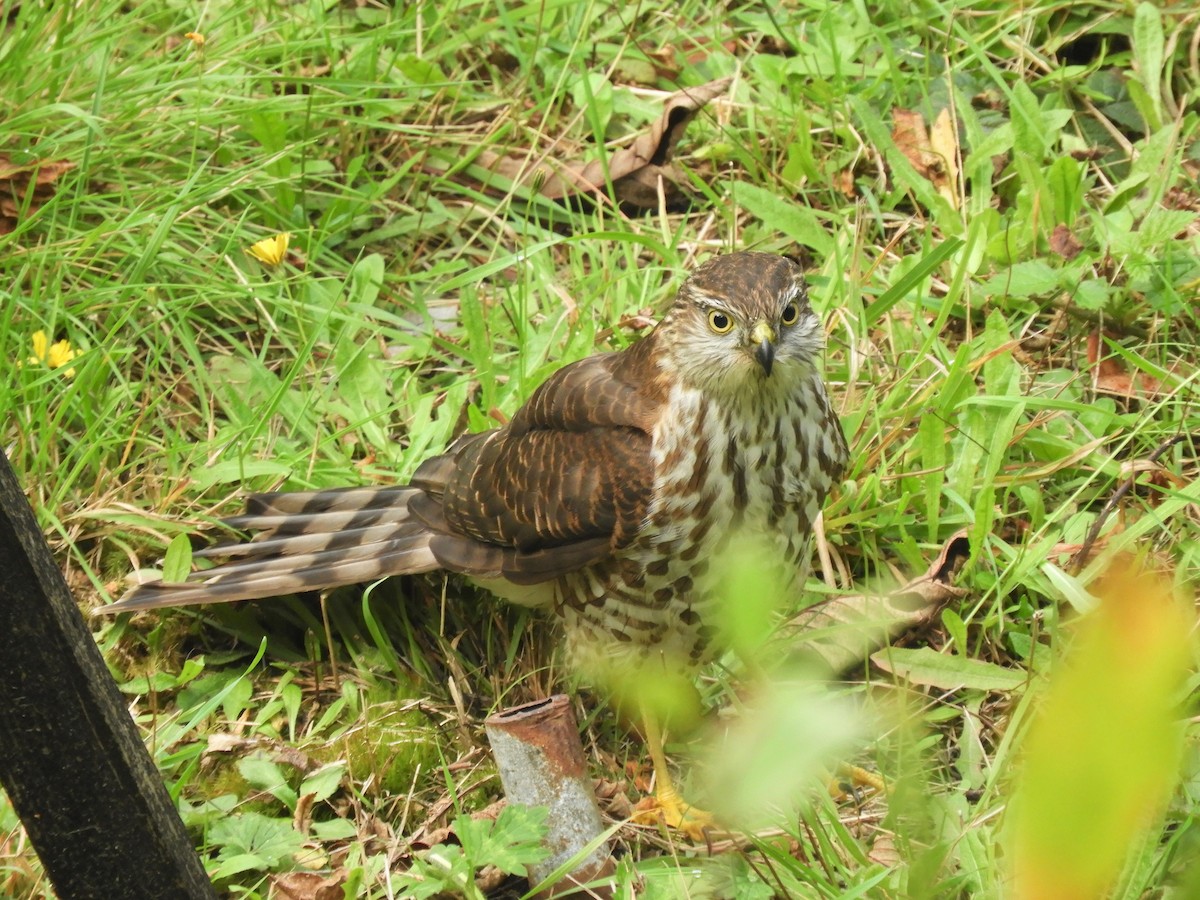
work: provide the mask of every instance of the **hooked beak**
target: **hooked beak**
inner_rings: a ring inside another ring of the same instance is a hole
[[[754,347],[755,358],[762,368],[766,376],[770,376],[775,356],[775,344],[776,336],[774,331],[766,321],[759,320],[753,327],[750,334],[750,342]]]

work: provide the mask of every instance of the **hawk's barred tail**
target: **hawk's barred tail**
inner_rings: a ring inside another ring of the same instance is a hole
[[[252,536],[248,541],[220,543],[194,552],[196,558],[221,557],[229,560],[210,569],[193,573],[181,583],[152,582],[137,586],[118,602],[101,608],[99,612],[112,613],[204,603],[249,600],[336,587],[394,575],[428,572],[440,568],[429,547],[431,533],[422,523],[411,521],[407,503],[420,489],[404,486],[253,495],[247,501],[246,514],[225,520],[225,525]]]

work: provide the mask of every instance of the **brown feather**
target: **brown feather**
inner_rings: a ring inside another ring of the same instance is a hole
[[[319,590],[347,582],[441,568],[481,578],[500,577],[521,585],[538,584],[602,559],[629,540],[642,522],[653,481],[649,434],[662,398],[652,360],[653,340],[643,341],[624,353],[596,356],[562,368],[540,387],[506,427],[458,438],[446,453],[424,461],[409,485],[249,495],[245,514],[224,520],[225,527],[250,535],[248,541],[221,542],[194,552],[197,558],[225,557],[228,562],[192,575],[184,584],[153,583],[134,588],[121,602],[104,607],[105,612],[263,597],[303,590]]]
[[[570,653],[582,660],[595,646],[607,661],[619,645],[626,661],[700,660],[709,655],[713,626],[704,620],[714,596],[708,565],[742,524],[757,530],[792,575],[801,567],[805,536],[847,456],[845,440],[819,378],[820,326],[809,306],[799,266],[770,254],[744,253],[715,258],[696,269],[680,289],[677,301],[655,331],[623,352],[596,356],[565,366],[545,381],[505,427],[459,437],[444,453],[422,462],[409,485],[250,495],[244,513],[223,523],[248,537],[197,550],[199,559],[223,558],[225,562],[193,574],[182,584],[153,583],[137,587],[105,612],[266,597],[439,569],[460,572],[519,602],[553,602],[567,634]],[[729,327],[709,327],[714,314],[729,319]]]

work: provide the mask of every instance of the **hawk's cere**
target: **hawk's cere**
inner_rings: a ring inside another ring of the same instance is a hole
[[[547,607],[562,621],[571,658],[586,668],[599,659],[628,667],[697,665],[715,653],[713,615],[720,556],[733,538],[745,534],[767,547],[789,586],[802,576],[811,527],[848,457],[845,439],[820,377],[823,327],[809,305],[800,266],[786,258],[754,251],[719,256],[698,267],[682,285],[674,304],[654,331],[622,352],[596,355],[563,367],[539,387],[505,427],[460,437],[445,453],[423,462],[409,485],[250,495],[244,514],[227,523],[252,536],[247,542],[209,547],[197,554],[228,560],[179,584],[151,583],[138,586],[106,612],[269,597],[440,569],[463,573],[508,600]]]

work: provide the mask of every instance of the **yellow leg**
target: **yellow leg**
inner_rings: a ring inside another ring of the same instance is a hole
[[[644,730],[655,777],[655,797],[651,804],[641,808],[633,820],[642,824],[661,822],[683,833],[694,841],[706,840],[706,832],[715,825],[712,814],[692,806],[683,799],[675,787],[670,775],[663,747],[662,733],[656,718],[652,713],[643,713]]]

